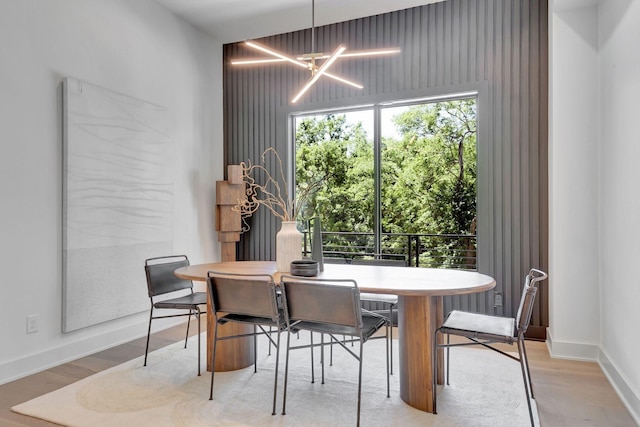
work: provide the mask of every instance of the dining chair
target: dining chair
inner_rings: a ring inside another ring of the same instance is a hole
[[[534,419],[531,401],[534,397],[525,345],[524,335],[529,325],[538,288],[537,284],[549,277],[546,273],[537,269],[531,269],[525,277],[525,282],[518,310],[515,318],[488,315],[455,310],[451,311],[442,325],[436,329],[433,344],[433,413],[436,414],[437,392],[436,393],[438,358],[438,348],[446,348],[446,384],[449,385],[449,374],[450,362],[449,351],[451,347],[474,345],[481,345],[519,362],[521,367],[531,424],[534,427]],[[496,343],[512,344],[517,342],[518,352],[518,357],[490,345]],[[472,342],[450,343],[450,335],[465,337]],[[438,333],[447,335],[447,344],[438,342]]]
[[[280,343],[280,334],[285,328],[285,324],[279,304],[275,281],[271,275],[263,274],[231,274],[209,271],[207,281],[209,300],[214,318],[214,324],[213,347],[211,363],[212,370],[209,399],[212,400],[215,374],[215,366],[217,342],[223,340],[253,337],[254,341],[254,372],[257,372],[257,336],[265,335],[276,348],[276,352],[272,415],[275,415]],[[230,322],[253,325],[254,333],[218,336],[218,327]],[[277,334],[276,342],[272,337],[272,332]],[[275,328],[275,332],[270,329],[266,331],[265,327]]]
[[[323,245],[321,227],[321,219],[317,217],[309,219],[308,224],[312,224],[312,228],[311,233],[312,237],[311,242],[312,258],[319,262],[320,272],[324,263],[336,264],[349,263],[347,264],[398,266],[406,266],[406,261],[398,259],[383,259],[378,257],[377,259],[369,259],[323,258]],[[390,326],[394,326],[394,314],[397,310],[398,302],[398,295],[383,294],[361,293],[360,298],[362,305],[365,310],[372,311],[382,310],[388,311]],[[387,338],[389,341],[388,345],[390,360],[390,374],[393,375],[393,328],[391,328]],[[332,352],[330,357],[332,363]]]
[[[317,344],[291,346],[291,335],[294,330],[305,330],[329,336],[331,341],[337,343],[359,362],[358,381],[357,425],[360,426],[363,345],[378,331],[384,326],[387,337],[390,323],[386,317],[361,309],[359,288],[356,281],[352,280],[309,279],[283,275],[280,284],[284,317],[288,329],[282,414],[286,415],[286,403],[290,350],[308,348],[315,346],[321,346],[325,343]],[[389,353],[387,347],[386,357],[387,397],[390,397],[389,380]],[[352,351],[346,344],[353,341],[359,342],[359,352]],[[349,341],[340,340],[336,335],[352,337]],[[324,362],[321,369],[324,384]],[[388,347],[388,339],[385,341]]]
[[[363,308],[372,311],[381,309],[388,311],[389,320],[391,327],[398,323],[394,322],[395,317],[393,313],[397,312],[398,304],[398,296],[389,294],[360,293],[360,297]],[[353,259],[349,262],[353,265],[371,265],[392,266],[397,267],[406,266],[406,262],[402,260],[388,259],[373,259],[369,260]],[[390,374],[393,375],[393,346],[392,342],[393,336],[393,328],[390,328],[389,338]]]
[[[153,319],[188,316],[187,328],[184,349],[187,345],[191,316],[195,316],[198,321],[198,376],[201,376],[200,357],[201,310],[199,306],[206,305],[206,292],[194,292],[192,281],[178,278],[173,274],[176,269],[190,265],[187,255],[171,255],[145,259],[145,273],[151,306],[143,367],[147,365],[147,361],[151,329],[151,324]],[[188,310],[188,312],[175,313],[161,316],[154,316],[154,309]]]

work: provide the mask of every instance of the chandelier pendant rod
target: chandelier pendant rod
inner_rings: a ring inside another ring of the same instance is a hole
[[[315,0],[312,0],[312,19],[311,40],[311,52],[315,54]]]
[[[311,18],[312,22],[311,33],[311,57],[310,62],[311,62],[310,66],[312,77],[317,73],[316,61],[315,36],[315,0],[312,0],[312,9]]]

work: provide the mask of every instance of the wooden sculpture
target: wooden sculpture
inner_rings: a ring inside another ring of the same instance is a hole
[[[242,174],[242,169],[240,165],[228,165],[228,181],[216,181],[216,226],[215,228],[218,233],[218,240],[221,244],[221,261],[236,261],[236,244],[240,239],[242,224],[240,212],[233,209],[244,196],[245,190],[245,185]]]

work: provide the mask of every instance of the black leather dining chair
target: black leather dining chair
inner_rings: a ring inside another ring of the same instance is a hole
[[[147,365],[147,361],[152,319],[188,316],[185,343],[186,348],[188,339],[191,316],[195,316],[198,321],[198,376],[201,376],[200,359],[200,349],[201,317],[202,313],[200,306],[206,304],[206,292],[193,292],[193,281],[177,278],[174,273],[176,269],[190,265],[187,255],[172,255],[145,259],[145,273],[151,306],[143,367]],[[154,316],[154,310],[169,309],[175,312],[168,315]]]
[[[312,256],[314,260],[318,261],[321,268],[325,262],[331,264],[340,264],[345,263],[359,265],[406,266],[406,262],[401,259],[383,259],[379,257],[376,259],[350,259],[341,257],[339,258],[324,258],[323,253],[323,246],[321,226],[321,221],[319,217],[314,217],[309,220],[312,235],[311,244]],[[360,298],[362,304],[362,308],[369,311],[383,311],[388,314],[391,327],[395,324],[394,320],[395,318],[394,313],[397,312],[398,302],[398,296],[387,294],[361,293]],[[387,338],[389,342],[388,345],[390,361],[390,374],[393,375],[393,328],[391,328]]]
[[[329,336],[332,343],[337,343],[359,362],[358,385],[357,425],[360,425],[363,346],[383,326],[388,338],[389,322],[386,317],[362,310],[357,282],[353,280],[336,280],[308,279],[283,275],[280,283],[285,321],[288,329],[282,414],[286,414],[286,403],[290,350],[308,348],[314,344],[307,345],[291,346],[291,334],[298,330],[305,330]],[[387,346],[386,359],[387,397],[390,397],[388,339],[386,339]],[[352,351],[346,344],[352,341],[359,342],[359,352]],[[342,340],[336,336],[350,336],[351,340]],[[322,374],[324,383],[324,363],[322,363]]]
[[[263,274],[231,274],[209,271],[207,281],[211,310],[214,316],[214,322],[213,347],[211,363],[212,370],[209,400],[213,400],[213,393],[215,373],[214,369],[215,365],[217,345],[217,341],[253,337],[254,341],[254,372],[257,372],[257,336],[265,335],[276,348],[276,352],[272,415],[275,415],[276,404],[280,343],[280,334],[285,328],[285,323],[279,306],[276,285],[272,276]],[[222,336],[218,334],[218,327],[230,322],[253,325],[254,333]],[[275,342],[271,336],[272,332],[277,334]],[[275,327],[275,333],[271,329]]]

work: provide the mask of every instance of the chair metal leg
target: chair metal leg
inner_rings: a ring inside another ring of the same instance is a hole
[[[324,354],[324,335],[325,334],[321,333],[320,354],[321,360],[320,358],[321,370],[321,384],[325,384]]]
[[[436,328],[434,335],[433,342],[432,347],[433,345],[432,352],[433,356],[432,365],[432,398],[433,414],[437,414],[437,378],[438,356],[438,335],[440,332],[440,330]]]
[[[535,399],[530,372],[528,361],[528,356],[526,352],[526,347],[523,339],[522,343],[522,347],[527,374],[529,388],[532,400],[533,399]]]
[[[527,400],[530,418],[532,427],[534,427],[534,418],[532,409],[531,400],[527,378],[525,364],[523,357],[522,347],[523,347],[522,343],[520,339],[518,339],[517,343],[523,379],[524,386]]]
[[[195,306],[195,310],[197,310],[196,314],[198,322],[198,334],[197,338],[198,360],[198,376],[201,376],[201,342],[200,344],[201,338],[201,313],[199,307]]]
[[[390,361],[390,374],[393,375],[393,347],[392,343],[393,335],[393,305],[390,305],[389,312],[389,328],[390,332],[388,340],[389,341]]]
[[[445,367],[446,373],[446,384],[449,385],[450,359],[450,334],[447,334],[446,361],[446,369]]]
[[[257,373],[257,328],[255,324],[253,327],[254,352],[254,373]]]
[[[330,341],[330,366],[333,366],[333,338],[331,338]]]
[[[312,378],[311,383],[315,383],[314,368],[314,357],[313,338],[313,332],[310,332],[310,341],[311,345],[310,349],[311,353],[311,376]]]
[[[284,387],[283,394],[283,398],[282,415],[286,415],[286,397],[287,393],[288,375],[289,356],[290,350],[290,342],[291,332],[289,331],[288,330],[287,341],[286,357],[285,364]]]
[[[386,332],[387,338],[385,339],[387,348],[386,355],[389,356],[390,352],[390,347],[392,347],[390,344],[391,339],[390,336],[390,330],[392,329],[391,322],[391,320],[387,326],[386,324]],[[387,373],[386,377],[387,381],[387,398],[391,397],[390,396],[390,368],[389,357],[387,357],[386,360],[386,369]]]
[[[276,415],[277,391],[278,370],[279,364],[279,355],[281,344],[280,346],[281,331],[278,325],[277,335],[276,352],[276,361],[275,372],[274,383],[273,398],[273,402],[272,415]],[[271,326],[270,331],[271,333]],[[271,340],[268,341],[271,342]]]
[[[147,358],[150,338],[151,324],[153,317],[153,304],[151,307],[149,321],[147,338],[145,351],[145,355],[143,367],[147,365]]]
[[[190,323],[191,317],[193,314],[193,309],[191,309],[189,310],[188,321],[187,328],[185,338],[185,342],[184,347],[186,350],[187,346],[187,340],[188,342]]]
[[[361,336],[360,343],[359,364],[359,368],[358,391],[357,414],[357,424],[355,424],[359,427],[360,425],[360,415],[361,405],[362,371],[363,349],[363,340]]]
[[[210,395],[209,400],[212,400],[213,396],[214,379],[215,373],[216,347],[217,349],[217,339],[218,325],[217,320],[216,318],[214,329],[214,337],[212,353],[211,362],[211,374]]]

